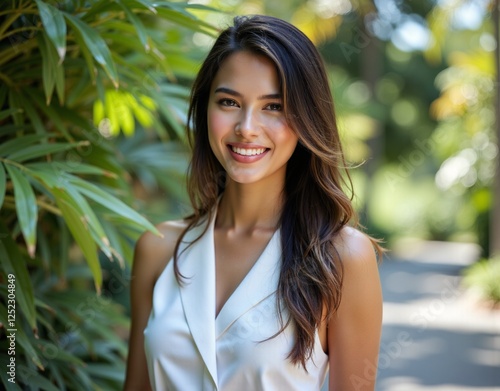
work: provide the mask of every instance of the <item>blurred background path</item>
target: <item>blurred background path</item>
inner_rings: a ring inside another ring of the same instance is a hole
[[[495,311],[480,302],[475,296],[460,285],[462,269],[477,259],[478,251],[474,246],[461,244],[434,242],[408,242],[395,249],[391,259],[384,260],[380,268],[384,297],[384,324],[380,355],[377,391],[451,391],[474,390],[487,391],[500,390],[500,309]]]

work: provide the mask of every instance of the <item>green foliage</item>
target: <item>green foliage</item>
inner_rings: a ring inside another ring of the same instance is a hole
[[[137,184],[143,180],[178,197],[182,195],[171,182],[178,182],[185,171],[186,154],[157,141],[182,140],[187,91],[180,82],[194,75],[197,63],[190,57],[188,39],[193,31],[214,35],[215,29],[190,13],[207,8],[179,2],[140,0],[95,0],[37,1],[15,0],[0,4],[0,324],[0,362],[5,370],[9,357],[7,353],[9,328],[16,328],[16,386],[11,383],[4,369],[0,374],[4,386],[13,389],[79,390],[98,389],[120,389],[123,379],[128,321],[123,307],[115,303],[111,298],[128,290],[127,267],[131,260],[133,242],[145,230],[159,232],[138,210],[142,208],[135,195]],[[154,130],[153,136],[141,138],[148,141],[129,145],[110,136],[145,134],[143,128]],[[9,285],[15,285],[15,319],[7,316]],[[103,256],[121,265],[113,273],[102,267]]]
[[[479,291],[486,300],[490,301],[495,305],[500,303],[500,257],[494,257],[496,258],[486,259],[478,262],[466,269],[464,273],[464,277],[463,281],[465,285]]]

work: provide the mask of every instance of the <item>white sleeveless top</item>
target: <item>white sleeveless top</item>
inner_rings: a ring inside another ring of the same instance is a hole
[[[159,391],[203,391],[207,390],[236,391],[318,391],[324,382],[328,369],[328,357],[323,351],[317,334],[311,359],[307,363],[307,373],[301,365],[293,365],[287,357],[294,343],[294,328],[290,323],[280,335],[269,339],[281,329],[277,313],[276,295],[281,255],[279,230],[275,232],[272,238],[252,268],[224,305],[216,318],[215,285],[214,216],[205,234],[184,252],[181,251],[203,231],[206,221],[188,232],[181,244],[178,263],[181,274],[188,278],[180,288],[174,275],[172,259],[157,280],[154,290],[151,315],[144,333],[146,353],[150,382],[153,389]],[[282,311],[285,322],[288,314]]]

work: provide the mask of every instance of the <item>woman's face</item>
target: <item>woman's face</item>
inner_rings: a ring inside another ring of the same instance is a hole
[[[209,142],[213,152],[227,173],[230,179],[239,183],[253,183],[268,179],[284,179],[286,165],[296,146],[298,139],[296,135],[286,122],[283,110],[283,100],[280,92],[278,75],[274,63],[266,57],[241,50],[229,56],[221,65],[212,84],[210,94],[207,113]]]

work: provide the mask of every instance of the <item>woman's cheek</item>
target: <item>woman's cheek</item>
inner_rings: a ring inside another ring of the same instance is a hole
[[[207,120],[208,120],[208,126],[209,134],[215,138],[220,138],[226,134],[229,123],[227,116],[217,112],[212,112],[214,113],[209,113]]]

